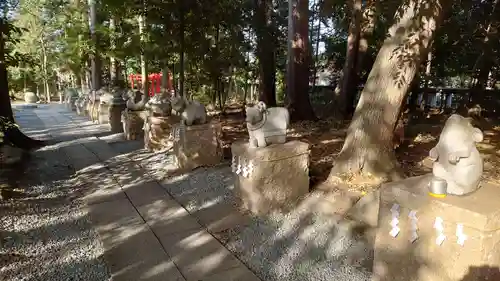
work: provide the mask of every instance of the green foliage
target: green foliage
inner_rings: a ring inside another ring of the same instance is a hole
[[[256,57],[256,32],[260,28],[254,19],[255,0],[149,0],[145,2],[137,0],[105,0],[97,1],[98,20],[96,28],[97,42],[91,41],[88,17],[88,0],[20,0],[18,6],[10,5],[8,9],[16,9],[12,17],[7,21],[7,59],[9,66],[9,82],[13,89],[20,90],[26,87],[33,91],[46,80],[55,88],[55,81],[68,84],[84,79],[89,66],[89,58],[93,53],[101,57],[103,72],[109,73],[109,59],[113,57],[127,74],[140,72],[141,39],[138,26],[137,17],[144,7],[147,18],[147,27],[145,49],[149,72],[161,72],[167,65],[174,74],[175,80],[179,80],[181,44],[181,21],[184,26],[184,44],[181,48],[185,55],[185,83],[188,95],[211,102],[216,101],[217,94],[228,96],[229,85],[245,86],[249,80],[255,81],[260,71]],[[454,85],[469,76],[480,53],[485,28],[489,23],[492,1],[466,0],[453,4],[433,46],[432,75],[436,85]],[[347,32],[351,15],[346,1],[332,0],[310,0],[312,8],[315,12],[318,4],[320,8],[318,13],[309,13],[322,22],[321,37],[312,30],[317,21],[311,19],[311,46],[315,47],[316,39],[325,43],[325,52],[318,56],[319,68],[330,68],[333,77],[337,76],[345,61]],[[287,48],[288,0],[274,0],[271,18],[271,28],[272,40],[267,41],[276,48],[277,93],[279,101],[284,99]],[[374,32],[369,39],[368,53],[362,67],[362,77],[366,76],[393,20],[395,12],[401,1],[379,1]],[[500,39],[494,45],[494,54],[498,55]],[[493,74],[500,72],[496,57]],[[108,24],[114,18],[116,26],[113,31]],[[42,71],[44,66],[44,53],[49,59],[46,63],[46,72]],[[110,41],[116,42],[114,49]]]

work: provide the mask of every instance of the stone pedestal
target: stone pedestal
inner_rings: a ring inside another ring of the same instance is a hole
[[[112,133],[119,133],[123,132],[122,116],[122,112],[124,111],[126,107],[125,104],[113,104],[109,106],[109,119],[110,129]]]
[[[91,120],[94,122],[99,121],[99,101],[98,101],[90,103],[92,104],[90,114]]]
[[[105,104],[101,103],[98,106],[98,123],[101,124],[108,124],[109,122],[110,115],[109,111],[110,107],[109,104]]]
[[[180,170],[187,171],[192,170],[198,167],[207,166],[212,166],[220,163],[223,157],[222,148],[220,141],[220,137],[222,131],[220,123],[208,123],[200,125],[185,126],[178,123],[173,126],[174,141],[173,148],[177,166]]]
[[[83,116],[87,115],[85,113],[86,111],[85,104],[82,102],[78,100],[76,101],[75,102],[75,106],[77,115]]]
[[[91,101],[88,101],[86,104],[86,108],[87,114],[89,117],[89,119],[92,119],[91,116],[93,106]]]
[[[121,119],[123,126],[124,135],[127,140],[137,140],[143,137],[144,133],[144,122],[146,111],[132,111],[127,109],[122,112]]]
[[[232,169],[236,175],[235,184],[235,189],[242,201],[243,207],[258,215],[265,214],[273,210],[286,210],[294,206],[298,199],[309,192],[309,144],[298,141],[291,141],[284,144],[275,144],[262,148],[250,148],[247,142],[237,142],[232,144],[231,148],[233,160]]]
[[[449,195],[441,199],[435,198],[428,195],[428,186],[431,175],[425,175],[383,185],[381,191],[378,226],[375,243],[374,274],[373,280],[402,281],[453,281],[476,280],[494,280],[500,266],[500,193],[499,187],[486,183],[477,191],[468,195],[461,197]],[[391,230],[392,210],[394,204],[398,204],[399,208],[399,222],[397,226],[400,230],[396,238],[390,235]],[[416,210],[417,240],[410,242],[414,221],[408,217],[411,210]],[[441,245],[436,244],[441,232],[446,237]],[[462,233],[466,235],[463,245],[458,244]],[[436,218],[439,222],[435,228]]]
[[[173,126],[179,123],[179,118],[175,118],[175,116],[160,117],[154,116],[149,116],[147,120],[148,120],[144,130],[144,138],[145,148],[151,151],[158,151],[170,148],[173,146],[173,136],[172,134]]]

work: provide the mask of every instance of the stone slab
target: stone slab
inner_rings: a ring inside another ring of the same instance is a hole
[[[101,239],[104,249],[104,257],[109,267],[112,274],[118,273],[127,268],[136,266],[142,264],[143,267],[148,265],[143,261],[150,261],[154,260],[161,261],[169,261],[170,259],[161,246],[158,240],[145,224],[140,225],[131,225],[123,226],[108,230],[105,235],[99,235]],[[152,270],[156,264],[149,264]],[[141,275],[148,273],[143,271]]]
[[[97,204],[89,205],[83,208],[87,211],[94,226],[98,231],[101,230],[112,229],[121,226],[131,224],[143,224],[144,221],[131,203],[127,198],[122,200],[116,200]]]
[[[197,217],[201,224],[205,225],[208,230],[213,233],[216,233],[230,229],[234,229],[234,228],[248,225],[250,222],[250,218],[245,215],[240,213],[240,211],[229,203],[222,202],[202,209],[197,211],[192,214]]]
[[[96,185],[92,192],[88,194],[84,195],[82,199],[85,204],[89,205],[102,203],[117,200],[123,200],[127,199],[125,194],[119,186],[115,183],[116,184],[102,185]]]
[[[167,192],[155,181],[147,181],[145,182],[141,182],[132,184],[124,185],[122,188],[125,192],[132,203],[135,207],[139,207],[149,203],[153,202],[158,199],[170,198]]]
[[[246,267],[244,266],[238,266],[240,267],[233,268],[220,273],[218,273],[204,277],[201,278],[200,281],[256,281],[262,281],[255,274]]]
[[[495,268],[500,268],[500,210],[497,205],[500,200],[499,187],[486,184],[475,192],[465,196],[457,196],[449,195],[442,199],[429,196],[427,185],[430,179],[431,175],[425,175],[383,185],[381,189],[378,225],[375,243],[374,280],[409,281],[425,281],[429,280],[460,281],[469,273],[469,268],[475,266],[489,266]],[[395,238],[389,235],[391,228],[390,223],[392,219],[391,210],[394,203],[400,206],[398,226],[401,230]],[[411,221],[408,217],[410,210],[416,211],[417,216],[418,238],[415,242],[411,243]],[[437,216],[443,220],[443,234],[447,237],[441,245],[435,243],[439,233],[434,227]],[[467,237],[463,246],[457,243],[457,224],[463,224],[463,230]],[[480,277],[476,276],[469,280],[487,280],[485,276]]]
[[[156,234],[160,237],[166,236],[174,233],[192,230],[201,230],[202,227],[195,218],[188,213],[185,209],[176,202],[167,198],[165,199],[158,199],[155,201],[138,207],[138,210],[147,223]]]
[[[144,260],[136,261],[132,264],[112,273],[112,281],[182,281],[186,281],[175,265],[168,257],[161,256],[151,258],[149,257]]]
[[[218,273],[236,267],[243,266],[241,262],[237,259],[218,241],[206,231],[188,231],[160,237],[161,242],[174,262],[178,267],[187,280],[199,280],[208,275]]]

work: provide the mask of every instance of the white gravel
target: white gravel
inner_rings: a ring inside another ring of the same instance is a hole
[[[370,280],[371,262],[373,254],[365,240],[351,233],[351,224],[343,220],[326,215],[315,209],[316,203],[322,197],[317,194],[312,194],[292,212],[287,214],[276,213],[263,218],[253,217],[250,225],[232,233],[226,245],[235,254],[264,281],[361,281]],[[163,186],[175,197],[189,198],[188,202],[182,202],[188,210],[192,212],[220,202],[238,202],[234,195],[233,177],[229,165],[206,169],[200,168],[188,174],[174,177],[163,180]],[[144,159],[140,165],[150,171],[158,171],[158,163],[170,163],[167,153],[148,158],[144,151],[140,158]]]
[[[73,171],[65,162],[65,157],[60,151],[49,150],[34,152],[31,161],[28,165],[28,172],[20,176],[19,184],[24,190],[25,194],[22,198],[6,201],[0,201],[0,280],[66,281],[65,280],[97,281],[110,280],[107,268],[102,258],[103,249],[84,212],[78,199],[81,191],[78,186],[71,184],[70,177]]]

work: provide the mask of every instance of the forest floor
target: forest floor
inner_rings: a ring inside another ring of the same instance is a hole
[[[298,140],[308,143],[311,149],[310,158],[310,164],[311,190],[313,190],[326,180],[332,167],[335,157],[341,150],[349,123],[348,121],[342,122],[327,119],[315,122],[305,121],[292,124],[288,135],[288,140]],[[406,176],[417,176],[432,172],[432,163],[428,157],[429,151],[437,142],[444,123],[450,114],[445,114],[437,110],[431,110],[428,115],[413,122],[405,128],[405,135],[403,141],[396,150],[396,155]],[[500,121],[484,118],[480,121],[475,122],[474,126],[478,127],[484,132],[484,141],[476,145],[484,158],[484,180],[497,183],[500,179],[499,172],[495,169],[500,163]],[[233,105],[228,107],[225,114],[217,117],[223,125],[223,141],[226,154],[230,154],[230,144],[236,140],[248,139],[244,116],[239,105]],[[372,185],[366,181],[353,178],[348,183],[351,190],[360,192],[367,191]]]

